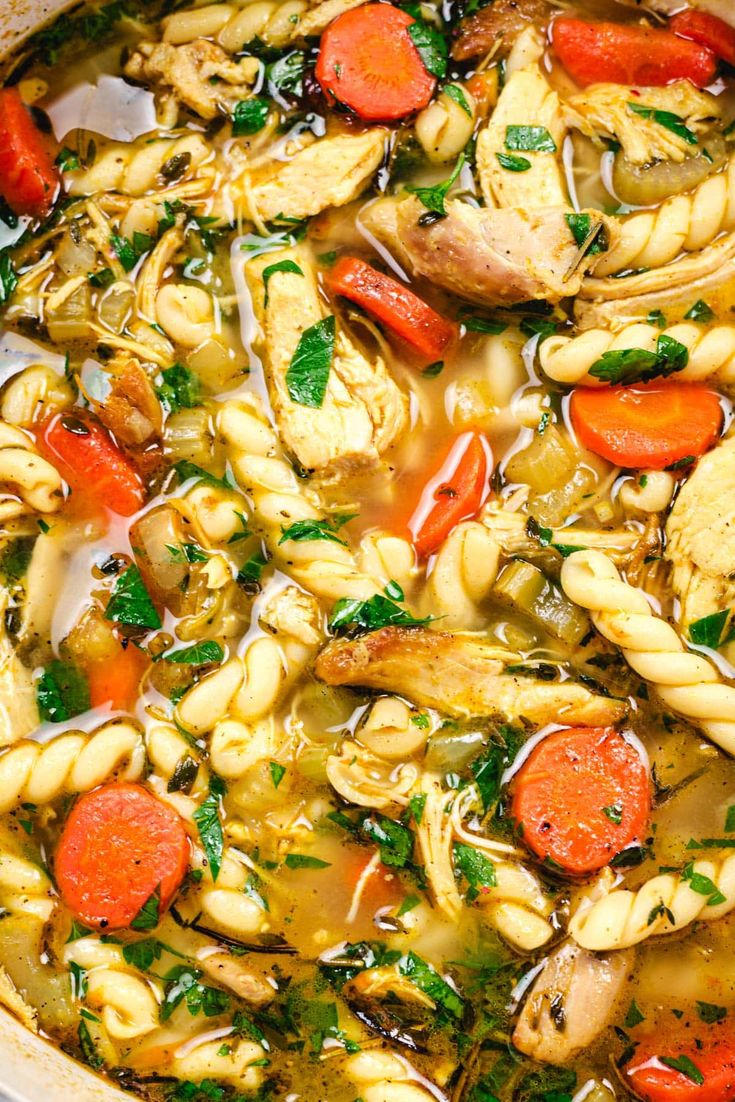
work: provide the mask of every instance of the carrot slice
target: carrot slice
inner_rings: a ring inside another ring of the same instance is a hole
[[[457,438],[440,468],[427,483],[408,524],[417,553],[421,557],[426,557],[435,551],[454,527],[462,521],[471,518],[478,512],[489,491],[488,477],[492,464],[492,457],[487,440],[482,433],[468,432]]]
[[[677,1032],[672,1038],[670,1029],[642,1038],[636,1047],[635,1053],[624,1067],[624,1073],[627,1083],[637,1096],[649,1102],[733,1102],[735,1098],[735,1035],[729,1026],[714,1025],[705,1029],[698,1022],[698,1028],[685,1034]],[[663,1060],[674,1062],[673,1068]],[[695,1044],[692,1031],[697,1039]]]
[[[735,65],[735,28],[716,16],[704,11],[689,9],[676,14],[669,22],[669,29],[676,35],[706,47],[718,57],[731,65]]]
[[[159,915],[167,908],[186,874],[189,858],[189,844],[183,822],[173,810],[138,784],[110,783],[86,794],[77,801],[66,821],[57,850],[54,865],[57,884],[64,902],[81,921],[98,928],[128,928],[145,903],[157,892],[160,898]]]
[[[118,651],[112,659],[105,659],[91,663],[87,668],[91,707],[96,708],[106,706],[113,710],[131,711],[139,694],[140,681],[148,663],[142,652],[131,643],[124,647],[118,644]]]
[[[0,192],[15,214],[43,217],[49,212],[60,187],[60,176],[52,161],[43,136],[35,124],[16,87],[0,89]]]
[[[363,119],[373,121],[387,121],[400,119],[426,106],[434,92],[436,81],[425,67],[407,28],[417,21],[403,10],[386,3],[370,3],[344,13],[332,22],[323,33],[315,71],[317,79],[328,98],[348,107]]]
[[[426,362],[440,360],[457,334],[457,327],[443,317],[410,290],[395,279],[377,270],[363,260],[353,257],[342,257],[330,272],[329,283],[332,291],[347,298],[371,314],[398,338],[407,344]]]
[[[563,66],[576,82],[583,87],[598,82],[662,86],[684,78],[701,87],[713,81],[717,67],[714,53],[705,46],[689,41],[667,31],[640,26],[607,22],[590,23],[576,18],[564,17],[554,20],[552,27],[552,44]]]
[[[723,418],[718,395],[703,385],[658,381],[645,384],[596,388],[577,388],[571,396],[570,413],[574,429],[583,446],[622,467],[662,469],[700,455],[713,446],[720,434]]]
[[[144,500],[144,486],[133,465],[113,441],[107,431],[86,412],[79,408],[68,412],[54,415],[39,427],[39,445],[59,470],[63,478],[76,490],[88,491],[102,505],[123,516],[130,516],[140,509]]]
[[[568,873],[576,875],[590,873],[605,866],[615,854],[644,835],[651,804],[650,782],[647,769],[634,747],[612,728],[571,728],[551,735],[540,742],[523,765],[515,780],[512,807],[513,817],[522,829],[523,840],[540,859],[549,859]]]

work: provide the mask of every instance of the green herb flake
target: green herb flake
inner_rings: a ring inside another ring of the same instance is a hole
[[[662,329],[666,327],[667,322],[665,316],[661,310],[657,309],[650,311],[647,317],[647,323]]]
[[[632,1000],[624,1020],[624,1026],[627,1028],[633,1028],[645,1021],[645,1016],[638,1006],[634,999]]]
[[[690,320],[704,323],[711,322],[715,317],[715,313],[707,303],[703,300],[699,298],[684,316],[686,320]]]
[[[396,914],[399,918],[413,910],[421,903],[421,899],[415,895],[408,895],[403,900]]]
[[[707,896],[707,906],[715,906],[725,902],[726,897],[709,877],[696,871],[691,861],[682,869],[681,880],[687,882],[691,890],[700,895]]]
[[[638,348],[633,348],[607,351],[589,368],[589,374],[593,377],[612,384],[629,385],[636,382],[648,381],[658,377],[666,377],[684,369],[689,361],[689,352],[684,344],[665,334],[659,334],[655,351]]]
[[[154,928],[158,924],[160,916],[160,884],[149,897],[146,901],[130,924],[131,929],[139,931],[147,931]]]
[[[5,304],[11,297],[18,283],[18,278],[11,258],[8,252],[4,250],[0,250],[0,305]]]
[[[614,804],[603,807],[601,812],[614,824],[619,826],[622,821],[622,816],[623,810],[622,805],[618,802],[614,803]]]
[[[156,392],[163,405],[171,414],[185,408],[193,408],[201,404],[201,384],[198,376],[186,366],[178,363],[161,371],[162,384],[156,388]]]
[[[55,659],[45,669],[36,683],[36,697],[39,713],[42,720],[54,723],[64,722],[88,710],[91,706],[88,683],[83,673],[74,665]]]
[[[726,1007],[713,1004],[703,1001],[697,999],[696,1006],[698,1015],[701,1020],[708,1024],[718,1023],[727,1017],[728,1011]]]
[[[287,854],[284,863],[290,869],[322,869],[331,866],[331,863],[310,855],[291,852]]]
[[[224,848],[224,834],[220,814],[220,793],[217,785],[213,785],[214,777],[210,781],[210,792],[199,807],[193,812],[193,819],[196,824],[201,842],[207,856],[213,881],[217,880],[221,867]]]
[[[410,814],[417,826],[421,824],[427,798],[426,793],[420,793],[410,797],[408,808]]]
[[[508,125],[506,129],[505,144],[506,149],[515,152],[522,152],[531,151],[536,152],[557,153],[557,144],[547,129],[542,126],[518,125]]]
[[[688,628],[689,640],[696,645],[705,646],[715,649],[719,646],[726,623],[730,614],[730,610],[725,609],[691,622]]]
[[[570,213],[565,215],[565,219],[578,247],[586,246],[586,255],[598,254],[603,251],[603,244],[601,240],[603,225],[600,221],[593,221],[590,215],[582,213]]]
[[[465,1005],[463,1000],[451,986],[437,973],[433,967],[412,951],[408,952],[398,963],[400,974],[408,978],[415,986],[456,1019],[463,1018]]]
[[[497,886],[497,877],[494,863],[484,855],[481,851],[463,843],[455,843],[453,848],[454,866],[466,879],[475,898],[479,888],[491,888]]]
[[[699,1086],[703,1085],[705,1081],[704,1075],[694,1062],[687,1055],[683,1054],[678,1057],[658,1056],[659,1061],[666,1066],[680,1073]]]
[[[445,38],[438,30],[427,23],[418,20],[408,25],[408,33],[427,71],[440,80],[445,78],[447,71],[448,52]]]
[[[458,84],[450,83],[443,88],[443,93],[456,102],[465,113],[471,118],[473,118],[473,112],[462,88]]]
[[[375,813],[363,819],[360,828],[361,833],[379,846],[381,861],[387,866],[397,868],[403,868],[411,861],[414,841],[412,832],[404,825],[383,815]]]
[[[269,766],[271,780],[274,788],[277,789],[281,782],[287,771],[285,766],[275,761],[270,761]]]
[[[160,617],[144,584],[139,568],[132,563],[116,580],[104,614],[106,619],[117,623],[154,630],[160,629],[162,625]]]
[[[531,169],[531,163],[527,158],[517,155],[500,152],[496,152],[495,156],[501,167],[511,172],[518,173],[522,173]]]
[[[689,145],[698,145],[698,139],[695,133],[686,126],[683,119],[675,113],[628,101],[627,106],[634,113],[641,117],[649,119],[680,137]]]
[[[97,1051],[86,1021],[81,1019],[78,1028],[78,1039],[82,1057],[87,1064],[92,1068],[96,1070],[100,1069],[103,1064],[103,1060]]]
[[[447,180],[440,184],[429,187],[406,186],[406,190],[415,195],[428,210],[443,217],[447,214],[445,203],[446,197],[457,179],[465,161],[465,156],[463,152],[459,157],[451,174]]]
[[[163,657],[164,661],[175,664],[198,665],[221,663],[224,657],[224,649],[217,641],[203,641],[181,649],[167,653]]]
[[[422,377],[431,379],[439,376],[443,370],[445,365],[443,360],[439,360],[429,365],[421,371]]]
[[[726,833],[730,833],[735,832],[735,805],[730,805],[727,810],[724,829]]]
[[[234,137],[247,136],[257,133],[265,126],[270,108],[270,100],[256,96],[236,103],[232,116],[232,133]]]
[[[431,617],[417,618],[390,599],[379,593],[366,600],[343,598],[337,601],[332,611],[329,622],[329,629],[335,633],[346,632],[353,635],[374,631],[389,625],[410,626],[420,626],[429,622]]]
[[[318,541],[325,540],[348,546],[346,541],[340,538],[338,534],[339,529],[350,520],[354,519],[357,514],[347,514],[330,519],[297,521],[286,527],[282,527],[279,545],[288,541],[299,542]]]
[[[293,402],[313,408],[321,408],[325,397],[334,354],[335,338],[335,317],[330,315],[303,331],[286,373],[285,380],[289,395]]]
[[[95,272],[89,273],[87,277],[91,286],[100,289],[107,289],[115,280],[115,275],[111,268],[106,267]]]

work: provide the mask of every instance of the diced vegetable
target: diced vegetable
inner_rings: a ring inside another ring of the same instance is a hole
[[[365,262],[355,257],[343,257],[337,261],[329,276],[329,283],[332,290],[360,306],[383,323],[390,332],[407,344],[426,362],[441,360],[457,333],[457,327],[439,314],[410,290],[393,278],[377,270]]]
[[[144,911],[151,917],[146,928],[151,928],[170,903],[187,870],[189,858],[189,841],[182,821],[172,809],[139,785],[111,782],[84,795],[75,804],[65,824],[56,854],[54,867],[58,888],[65,903],[80,920],[91,926],[111,929],[127,927],[144,928],[138,916]]]
[[[638,1097],[650,1102],[727,1102],[734,1097],[735,1055],[735,1039],[731,1027],[723,1024],[704,1029],[700,1026],[685,1033],[672,1034],[670,1030],[636,1039],[636,1049],[624,1067],[624,1078]]]
[[[684,464],[687,459],[693,460],[714,445],[721,430],[723,416],[718,395],[703,385],[655,381],[651,383],[593,389],[580,387],[573,392],[570,409],[573,426],[582,444],[615,464],[630,468],[664,469],[676,463]]]
[[[541,741],[524,763],[515,780],[512,813],[524,842],[542,860],[549,860],[569,874],[578,875],[590,873],[606,865],[621,850],[644,837],[650,812],[651,794],[648,772],[636,749],[613,729],[589,728],[571,728],[551,735]]]
[[[400,119],[426,106],[431,98],[436,84],[435,78],[427,68],[408,29],[417,23],[409,13],[390,4],[370,3],[344,13],[331,23],[321,37],[320,51],[316,67],[316,77],[328,98],[348,107],[365,120],[384,121]]]
[[[552,25],[552,42],[557,55],[567,71],[580,86],[603,82],[633,85],[663,86],[678,80],[689,80],[700,88],[709,84],[716,74],[716,59],[711,49],[678,37],[670,32],[637,25],[608,22],[593,23],[565,16],[555,20]]]
[[[735,65],[735,28],[711,13],[690,8],[674,15],[669,24],[669,29],[676,35],[705,47],[712,51],[717,57],[731,65]]]
[[[515,560],[504,567],[494,585],[493,594],[530,618],[551,635],[570,645],[577,643],[589,631],[589,621],[587,615],[569,600],[536,566],[521,560]]]
[[[467,432],[457,438],[439,469],[427,483],[409,522],[409,526],[417,552],[423,558],[435,552],[451,530],[459,523],[474,516],[480,508],[489,491],[488,479],[492,468],[492,458],[486,438],[481,433]]]
[[[144,499],[144,489],[140,478],[132,464],[117,446],[104,428],[85,411],[78,409],[68,412],[54,415],[39,427],[39,445],[73,488],[88,493],[98,503],[123,516],[129,516],[141,509]]]
[[[43,217],[49,212],[59,190],[60,177],[44,139],[23,102],[16,87],[0,88],[0,193],[15,213]]]

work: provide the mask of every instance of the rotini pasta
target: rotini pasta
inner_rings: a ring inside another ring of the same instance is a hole
[[[62,481],[56,469],[46,460],[37,454],[30,439],[23,431],[0,421],[0,513],[0,519],[6,521],[30,511],[48,514],[56,511],[63,502]]]
[[[460,85],[449,85],[454,90],[455,96],[445,90],[426,108],[418,115],[415,123],[416,135],[429,160],[434,163],[445,163],[456,160],[471,137],[475,126],[476,108],[474,99],[469,91]]]

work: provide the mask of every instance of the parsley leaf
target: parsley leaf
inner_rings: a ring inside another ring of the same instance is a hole
[[[12,260],[8,252],[4,250],[0,250],[0,306],[8,301],[17,285],[18,279]]]
[[[412,831],[404,825],[381,814],[371,814],[363,819],[360,829],[362,834],[379,845],[381,862],[390,867],[403,868],[410,862],[412,856],[414,843]]]
[[[96,1047],[90,1033],[89,1028],[85,1020],[80,1020],[78,1027],[78,1037],[81,1053],[84,1060],[90,1067],[96,1070],[102,1067],[103,1061],[102,1057],[97,1052]]]
[[[632,1028],[640,1024],[645,1020],[645,1016],[640,1009],[634,999],[632,1000],[624,1021],[625,1028]]]
[[[701,1071],[687,1055],[683,1054],[678,1057],[658,1056],[659,1061],[666,1066],[680,1073],[693,1082],[700,1086],[704,1084],[705,1080],[704,1076]]]
[[[163,1023],[167,1021],[181,1002],[185,1001],[189,1014],[194,1016],[201,1012],[207,1017],[213,1017],[226,1012],[230,1004],[229,996],[221,989],[203,985],[198,981],[202,973],[197,969],[183,964],[171,970],[166,977],[168,982],[159,1013],[159,1020]]]
[[[160,884],[149,897],[143,905],[138,913],[130,924],[130,928],[139,931],[146,931],[152,929],[158,924],[160,915]]]
[[[728,1011],[726,1007],[713,1004],[703,1001],[697,1000],[696,1005],[698,1015],[702,1021],[708,1024],[712,1024],[722,1021],[727,1015]]]
[[[232,134],[236,137],[255,134],[263,128],[266,122],[270,108],[270,100],[258,96],[238,102],[235,106],[232,117]]]
[[[329,622],[329,629],[335,633],[345,631],[353,635],[376,630],[389,625],[420,626],[429,622],[431,617],[417,618],[390,599],[380,594],[363,601],[358,599],[342,598],[335,603]]]
[[[633,348],[607,351],[589,368],[589,375],[613,384],[629,385],[634,382],[647,381],[660,376],[666,377],[685,368],[689,360],[689,353],[687,347],[677,340],[665,334],[659,334],[655,351],[637,348]]]
[[[455,1018],[462,1018],[465,1007],[463,999],[436,971],[433,967],[411,950],[399,962],[398,966],[401,975],[405,976],[421,991]]]
[[[304,868],[319,869],[330,867],[331,863],[310,855],[291,852],[286,855],[285,862],[286,867],[293,869],[300,869]]]
[[[683,868],[681,875],[682,880],[688,882],[690,889],[698,894],[708,897],[707,902],[707,906],[715,906],[726,901],[725,895],[720,891],[715,883],[707,876],[701,873],[695,871],[693,862],[691,862]]]
[[[449,178],[442,183],[429,187],[406,186],[406,190],[416,195],[423,205],[430,211],[444,217],[447,213],[445,205],[445,200],[451,188],[457,179],[465,161],[465,154],[461,153]]]
[[[202,641],[181,649],[169,652],[163,656],[164,661],[176,664],[203,665],[213,663],[220,663],[224,657],[224,650],[217,641]]]
[[[334,354],[335,338],[335,317],[330,315],[303,331],[286,373],[285,380],[289,395],[293,402],[313,408],[321,408],[325,397]]]
[[[116,579],[105,613],[105,618],[118,623],[146,628],[150,630],[161,628],[162,624],[160,617],[147,591],[137,566],[132,564]]]
[[[465,113],[472,119],[473,113],[465,94],[462,88],[458,84],[449,83],[443,89],[443,93],[456,102]]]
[[[217,790],[213,791],[214,776],[210,782],[210,792],[199,807],[193,812],[193,818],[196,824],[202,845],[208,858],[213,881],[217,879],[221,866],[224,847],[224,836],[222,824],[220,817],[220,795]]]
[[[703,300],[699,298],[684,316],[686,320],[692,320],[700,322],[711,322],[715,317],[715,313],[707,303]]]
[[[193,408],[201,403],[201,384],[198,376],[185,365],[177,363],[161,371],[162,383],[156,390],[157,395],[166,409],[173,414],[183,408]]]
[[[481,851],[463,843],[454,843],[453,852],[455,869],[459,870],[465,878],[470,886],[467,898],[471,902],[478,894],[477,889],[481,887],[495,887],[497,883],[495,865]]]
[[[603,814],[614,824],[619,826],[622,821],[622,805],[619,803],[615,803],[602,808]]]
[[[508,125],[506,129],[505,146],[509,151],[530,151],[556,153],[557,145],[548,130],[542,126],[516,125]]]
[[[719,646],[726,623],[730,614],[730,610],[725,609],[701,618],[690,623],[688,629],[689,638],[692,643],[715,649]]]
[[[299,265],[294,261],[290,259],[286,259],[267,266],[262,273],[262,278],[265,292],[264,299],[264,305],[268,304],[268,284],[273,275],[279,272],[290,273],[303,276],[303,272]]]
[[[436,28],[422,21],[417,20],[408,26],[408,33],[424,65],[428,72],[439,79],[446,77],[448,53],[446,39]]]
[[[88,684],[84,674],[74,665],[55,659],[45,669],[36,683],[36,697],[40,716],[42,720],[55,723],[63,722],[90,709],[90,698]]]
[[[649,106],[628,101],[627,106],[634,113],[641,117],[650,119],[657,124],[667,129],[681,138],[688,144],[693,145],[698,144],[698,139],[695,133],[688,128],[681,117],[672,112],[656,109]]]
[[[275,761],[270,761],[269,766],[270,774],[273,786],[276,790],[278,788],[287,770],[285,766]]]
[[[328,519],[318,520],[308,520],[297,521],[282,529],[279,545],[288,541],[301,542],[327,540],[347,546],[346,542],[339,537],[337,533],[340,527],[356,516],[357,514],[338,516],[332,521]]]
[[[574,238],[576,243],[580,248],[587,244],[586,254],[593,255],[603,251],[603,243],[600,239],[604,228],[602,223],[598,221],[593,224],[591,215],[583,213],[570,213],[565,215],[565,219]]]
[[[528,171],[531,167],[531,163],[527,158],[508,153],[496,152],[495,156],[502,168],[512,172],[519,173]]]

